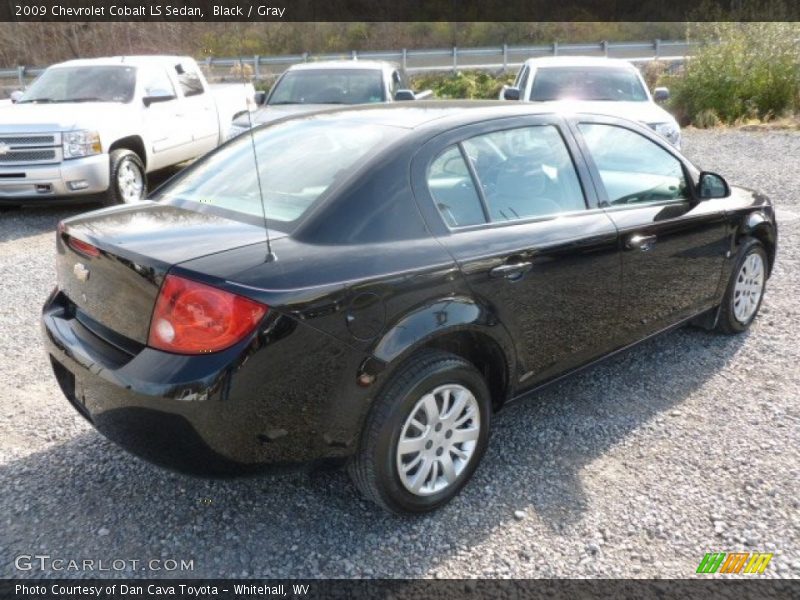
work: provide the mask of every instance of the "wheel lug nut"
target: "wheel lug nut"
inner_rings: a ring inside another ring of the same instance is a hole
[[[437,457],[442,455],[444,450],[443,449],[442,447],[439,447],[436,452]]]
[[[445,435],[446,439],[450,439],[451,438],[453,434],[452,430],[448,430]]]
[[[425,447],[426,450],[430,450],[432,448],[433,444],[433,442],[429,440],[429,441],[426,442]]]
[[[436,432],[438,432],[442,429],[442,425],[441,423],[437,423],[434,429],[435,429]]]

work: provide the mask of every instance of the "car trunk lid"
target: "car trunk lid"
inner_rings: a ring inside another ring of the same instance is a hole
[[[142,344],[146,343],[152,311],[163,279],[169,269],[175,264],[230,249],[263,241],[265,234],[263,227],[170,205],[146,202],[138,204],[97,211],[66,220],[60,225],[57,244],[57,275],[59,288],[75,306],[78,318],[85,317],[95,325],[94,330],[105,328],[119,335]],[[270,231],[270,236],[279,237],[284,234]]]

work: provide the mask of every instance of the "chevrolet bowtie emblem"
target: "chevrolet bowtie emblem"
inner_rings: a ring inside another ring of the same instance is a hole
[[[0,157],[9,153],[11,149],[9,145],[4,143],[0,143]]]
[[[73,269],[73,273],[78,280],[82,282],[86,282],[88,280],[90,273],[88,269],[81,263],[76,263]]]

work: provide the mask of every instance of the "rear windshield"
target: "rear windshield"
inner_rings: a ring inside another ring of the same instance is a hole
[[[636,72],[628,69],[607,67],[543,67],[536,71],[529,100],[535,101],[572,100],[605,101],[647,101],[647,95]]]
[[[322,69],[318,70],[307,70],[289,71],[278,81],[268,101],[268,105],[293,104],[359,104],[384,102],[385,96],[381,70],[363,69]]]
[[[59,103],[82,102],[129,102],[133,99],[136,79],[136,68],[128,66],[77,66],[73,67],[57,67],[46,70],[30,87],[19,103]]]
[[[261,223],[265,212],[269,227],[290,232],[305,213],[332,188],[357,169],[368,157],[399,136],[403,130],[399,128],[320,117],[310,117],[254,130],[252,134],[241,135],[199,161],[160,190],[154,200],[179,204],[190,203],[189,208],[235,217],[239,216],[248,222]]]

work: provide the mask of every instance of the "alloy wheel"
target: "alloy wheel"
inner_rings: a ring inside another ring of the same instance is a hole
[[[467,388],[458,384],[446,384],[438,387],[426,394],[417,402],[403,426],[396,450],[396,462],[400,479],[404,487],[414,495],[425,496],[439,493],[455,483],[474,456],[481,427],[479,404],[474,394]]]

